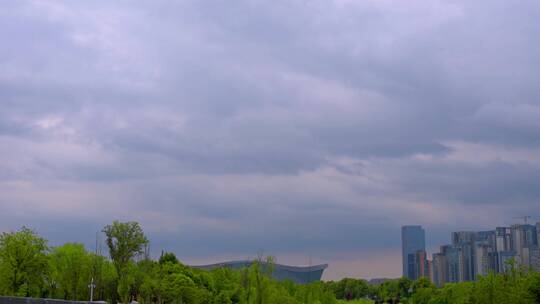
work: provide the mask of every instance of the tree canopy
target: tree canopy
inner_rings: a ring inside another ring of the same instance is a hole
[[[24,296],[32,296],[39,295],[43,289],[47,276],[47,262],[46,251],[48,250],[47,241],[39,236],[31,229],[24,227],[16,232],[5,232],[0,235],[0,281],[2,294]]]
[[[122,272],[131,260],[137,255],[143,253],[144,245],[148,244],[148,240],[144,234],[142,229],[137,222],[129,222],[123,223],[115,220],[111,225],[107,225],[103,230],[106,236],[106,243],[108,247],[110,256],[117,270],[120,277],[122,276]]]
[[[335,304],[339,303],[358,304],[363,303],[466,304],[527,304],[540,303],[540,274],[511,264],[506,274],[492,274],[479,278],[477,282],[447,284],[441,288],[436,288],[426,277],[415,281],[404,278],[387,281],[375,287],[362,279],[346,278],[339,281],[317,282],[301,285],[286,281],[276,281],[271,277],[273,258],[260,256],[250,266],[240,270],[221,268],[209,272],[184,265],[172,252],[163,252],[158,260],[151,259],[149,255],[140,255],[148,241],[139,225],[134,222],[123,223],[115,222],[103,228],[110,251],[110,258],[87,251],[82,243],[68,243],[51,248],[47,245],[47,241],[31,229],[23,227],[18,231],[1,233],[0,238],[0,295],[39,297],[72,300],[89,300],[88,285],[93,278],[95,284],[94,299],[114,303],[135,300],[143,304],[234,304]]]

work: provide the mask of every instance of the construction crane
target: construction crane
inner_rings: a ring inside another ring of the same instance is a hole
[[[529,219],[532,217],[530,216],[517,216],[519,217],[514,217],[514,219],[521,219],[523,220],[525,224],[527,224]]]

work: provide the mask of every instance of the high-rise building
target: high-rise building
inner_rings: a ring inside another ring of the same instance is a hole
[[[474,280],[475,276],[474,269],[474,254],[473,247],[471,243],[465,243],[458,245],[460,250],[460,271],[462,276],[460,281],[470,281]]]
[[[429,279],[432,283],[433,282],[432,277],[433,279],[433,264],[431,260],[427,259],[426,260],[426,270],[425,277]]]
[[[499,252],[498,253],[498,271],[501,273],[507,273],[512,265],[509,265],[509,261],[513,259],[515,260],[517,256],[515,251],[501,251]]]
[[[432,265],[432,274],[431,281],[438,287],[442,287],[446,281],[446,270],[447,266],[446,257],[443,253],[435,253],[433,254]]]
[[[426,277],[430,278],[431,266],[430,262],[428,259],[427,254],[424,250],[420,250],[416,252],[415,257],[415,274],[416,278],[425,277]]]
[[[451,236],[452,244],[442,246],[439,254],[433,255],[433,282],[439,286],[448,282],[455,282],[472,281],[476,280],[479,275],[486,275],[491,271],[497,271],[498,265],[497,255],[495,250],[497,243],[497,234],[494,229],[489,231],[464,231],[452,232]],[[504,238],[500,238],[498,242],[502,242],[504,248]]]
[[[417,254],[419,251],[425,253],[425,230],[421,226],[417,225],[411,225],[409,226],[403,226],[401,230],[402,246],[402,254],[403,272],[403,276],[413,280],[417,280],[420,276],[418,272],[417,259]]]
[[[463,259],[462,251],[461,247],[452,245],[445,245],[441,247],[441,252],[445,257],[446,264],[445,267],[445,283],[454,283],[463,281]]]
[[[518,265],[528,267],[530,263],[529,254],[529,247],[537,245],[537,234],[536,227],[532,225],[528,224],[515,224],[510,227],[512,236],[512,251],[515,251],[516,255],[516,260]]]
[[[497,251],[493,251],[488,253],[489,265],[490,271],[492,271],[495,273],[499,272],[499,256]]]
[[[533,248],[536,246],[525,246],[521,251],[521,264],[524,268],[528,268],[531,264],[530,256],[531,248]]]
[[[473,249],[472,256],[473,264],[472,280],[477,280],[478,276],[486,276],[490,271],[497,272],[496,262],[494,260],[496,257],[496,233],[495,229],[490,231],[480,231],[476,233],[474,242],[473,243]]]
[[[538,245],[530,248],[530,267],[536,271],[539,271],[540,273],[540,248]]]
[[[484,276],[488,275],[490,271],[494,270],[492,268],[492,264],[490,260],[490,254],[493,250],[492,246],[483,242],[475,242],[474,251],[474,271],[475,277],[472,279],[476,280],[480,276]]]
[[[522,231],[523,229],[523,234],[524,242],[525,246],[533,246],[538,244],[537,234],[537,230],[535,225],[526,224],[521,226]]]
[[[475,250],[474,245],[478,242],[489,244],[491,237],[491,232],[481,231],[483,232],[469,231],[461,231],[459,232],[452,232],[451,239],[452,237],[452,245],[459,249],[460,259],[460,281],[470,281],[475,280],[476,275],[475,258]]]
[[[529,267],[540,272],[540,221],[534,225],[526,224],[516,224],[509,227],[498,227],[494,230],[482,231],[460,231],[451,233],[451,244],[442,246],[439,253],[433,253],[433,261],[423,260],[424,251],[419,251],[415,259],[411,256],[408,260],[411,266],[415,266],[416,272],[411,270],[411,278],[417,278],[426,272],[422,267],[427,267],[431,280],[437,287],[449,283],[477,280],[479,276],[487,276],[490,272],[505,273],[513,266]]]
[[[472,231],[459,231],[457,232],[452,232],[451,237],[453,246],[454,245],[456,245],[468,243],[472,243],[476,238],[476,232]]]
[[[495,250],[496,246],[496,231],[494,230],[490,230],[488,231],[480,231],[476,232],[476,236],[475,241],[478,242],[483,242],[483,243],[488,245]]]
[[[540,222],[537,222],[536,224],[537,240],[537,244],[540,248]]]
[[[497,252],[504,251],[508,251],[512,250],[512,236],[511,229],[507,227],[497,227],[496,230],[496,250]]]

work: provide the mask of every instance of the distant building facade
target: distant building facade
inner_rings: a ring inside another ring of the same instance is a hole
[[[421,226],[415,225],[405,226],[401,227],[402,250],[402,254],[403,276],[413,280],[425,275],[425,261],[427,260],[425,250],[425,231]]]
[[[512,233],[510,228],[508,227],[497,227],[496,230],[496,250],[497,252],[506,251],[510,251],[512,247]]]
[[[386,282],[399,280],[395,278],[373,278],[368,281],[369,286],[370,285],[375,286],[380,285]]]
[[[416,277],[417,278],[424,277],[428,277],[428,279],[431,275],[432,268],[431,261],[428,259],[426,251],[422,250],[420,250],[416,252],[415,257],[415,261],[414,266],[415,270],[414,273]]]
[[[403,262],[404,260],[403,275],[411,279],[416,279],[422,276],[428,276],[436,286],[442,286],[446,283],[452,283],[477,280],[481,276],[485,276],[491,273],[507,273],[511,267],[520,267],[525,270],[532,269],[540,272],[540,221],[534,225],[526,224],[518,224],[507,227],[497,227],[493,230],[483,231],[460,231],[451,233],[451,244],[441,246],[439,252],[433,254],[430,262],[425,254],[424,231],[420,226],[402,226]],[[416,253],[411,252],[416,249]]]
[[[308,284],[320,280],[324,271],[328,266],[328,264],[324,264],[311,266],[293,266],[278,264],[276,263],[271,265],[272,267],[272,277],[281,281],[287,280],[299,284]],[[254,261],[244,260],[239,261],[231,261],[207,265],[195,266],[191,267],[210,271],[219,268],[228,268],[238,270],[249,267],[254,263]],[[263,270],[266,270],[270,265],[265,262],[259,262]]]
[[[440,287],[446,282],[446,278],[447,264],[446,257],[444,254],[440,253],[435,253],[433,254],[432,265],[432,273],[431,280],[436,286]]]
[[[474,251],[473,255],[474,261],[473,260],[474,270],[474,280],[479,276],[485,276],[489,273],[491,269],[490,265],[490,252],[492,251],[492,247],[488,244],[482,243],[477,241],[474,246]]]
[[[498,252],[498,273],[507,273],[510,269],[511,266],[509,264],[512,260],[516,262],[517,255],[515,251],[500,251],[502,252]]]
[[[538,245],[537,239],[537,235],[536,226],[528,224],[517,224],[511,226],[512,240],[512,246],[511,250],[516,251],[516,261],[518,265],[521,265],[526,267],[530,265],[530,252],[529,248],[533,247]]]
[[[538,222],[536,223],[537,239],[537,244],[540,248],[540,222]]]
[[[538,245],[533,247],[532,246],[530,253],[530,267],[536,271],[540,272],[540,245]]]

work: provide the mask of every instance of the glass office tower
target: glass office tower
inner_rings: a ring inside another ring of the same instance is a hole
[[[421,276],[417,271],[418,268],[416,264],[416,254],[420,251],[425,252],[425,230],[421,226],[417,225],[413,225],[409,226],[403,226],[401,230],[402,246],[402,254],[403,272],[403,276],[407,277],[413,280],[415,280]]]

